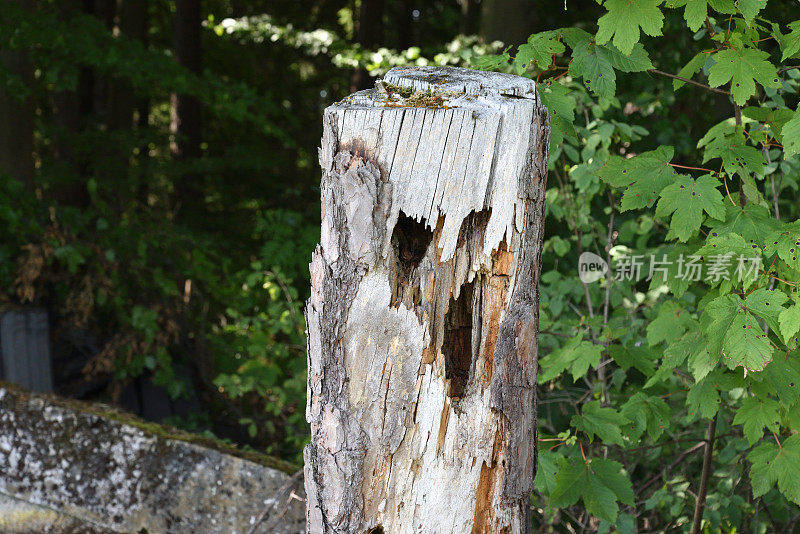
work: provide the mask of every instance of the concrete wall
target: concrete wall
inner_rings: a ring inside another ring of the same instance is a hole
[[[24,532],[227,533],[301,533],[305,525],[302,480],[287,473],[291,468],[267,457],[239,457],[214,442],[197,443],[199,438],[140,421],[102,405],[90,405],[27,392],[0,383],[0,532]]]

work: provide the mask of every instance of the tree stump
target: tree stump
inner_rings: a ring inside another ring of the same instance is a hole
[[[304,453],[309,533],[514,533],[530,531],[530,495],[537,462],[536,376],[537,368],[538,292],[550,121],[531,80],[520,77],[456,68],[394,68],[371,90],[358,92],[325,109],[321,152],[322,236],[311,262],[312,291],[306,310],[308,337],[308,418],[312,438]]]

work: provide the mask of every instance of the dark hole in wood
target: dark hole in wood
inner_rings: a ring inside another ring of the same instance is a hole
[[[462,286],[458,299],[451,298],[445,319],[442,351],[445,361],[445,375],[449,383],[448,395],[452,398],[457,399],[462,398],[468,381],[473,358],[472,349],[473,299],[473,283],[469,283]]]
[[[393,271],[392,298],[391,302],[393,306],[399,306],[401,302],[405,303],[409,308],[420,304],[418,267],[424,257],[433,238],[433,232],[425,226],[425,221],[418,222],[401,211],[399,215],[392,234],[392,242],[396,263]]]
[[[374,527],[367,531],[367,534],[384,534],[384,530],[382,526],[378,526]]]
[[[392,238],[393,245],[397,247],[398,258],[404,267],[413,269],[417,267],[424,256],[433,237],[433,232],[426,226],[424,221],[418,222],[414,219],[406,215],[401,211],[393,231]]]
[[[457,245],[459,247],[463,246],[466,242],[471,242],[478,247],[482,246],[484,234],[489,220],[491,216],[491,209],[486,209],[477,212],[471,211],[463,221],[460,227]]]

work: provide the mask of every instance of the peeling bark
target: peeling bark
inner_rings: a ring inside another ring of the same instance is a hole
[[[361,91],[326,109],[320,160],[322,171],[322,232],[311,262],[312,292],[306,310],[308,337],[308,418],[313,436],[305,451],[308,530],[313,533],[427,532],[434,533],[513,533],[530,531],[529,500],[537,462],[535,380],[537,369],[538,286],[550,121],[531,80],[508,75],[452,68],[393,68],[373,90]]]

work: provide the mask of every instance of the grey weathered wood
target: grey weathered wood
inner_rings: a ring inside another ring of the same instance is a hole
[[[306,309],[309,363],[307,416],[313,436],[305,451],[308,528],[311,533],[402,533],[529,532],[529,499],[536,463],[535,379],[537,366],[538,286],[549,135],[549,120],[530,79],[450,67],[393,68],[374,90],[358,92],[325,110],[321,152],[322,236],[311,262],[312,292]]]
[[[52,366],[47,311],[40,309],[20,309],[0,312],[0,377],[4,380],[17,384],[34,391],[49,392],[53,391]]]

